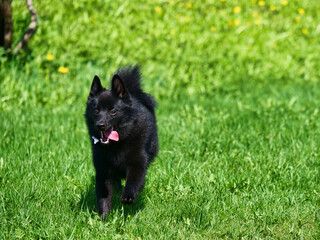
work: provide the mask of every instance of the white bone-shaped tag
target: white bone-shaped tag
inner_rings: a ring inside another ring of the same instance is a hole
[[[100,140],[95,137],[93,135],[92,138],[94,142],[94,144],[97,144],[99,141]]]

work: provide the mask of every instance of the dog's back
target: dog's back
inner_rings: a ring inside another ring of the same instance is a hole
[[[131,97],[136,99],[137,103],[134,103],[134,109],[142,114],[136,118],[137,122],[136,126],[141,132],[145,132],[145,142],[144,146],[145,150],[148,154],[148,162],[149,164],[158,153],[158,139],[157,132],[156,119],[154,109],[156,107],[156,103],[152,96],[142,91],[141,86],[141,75],[138,66],[129,67],[120,69],[116,72],[122,80],[128,91]],[[146,108],[151,114],[151,115],[145,112],[140,105],[140,104]],[[125,147],[130,147],[129,145]]]

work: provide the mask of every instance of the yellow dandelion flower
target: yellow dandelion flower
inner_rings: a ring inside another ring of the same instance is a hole
[[[254,22],[256,25],[260,25],[261,23],[261,19],[259,18],[254,21]]]
[[[92,18],[91,21],[93,23],[97,22],[96,21],[96,18]]]
[[[305,16],[305,10],[301,8],[299,8],[298,11],[299,14],[303,16],[304,14]]]
[[[302,20],[301,19],[300,17],[296,17],[295,20],[296,23],[298,23]]]
[[[301,31],[304,35],[308,34],[308,30],[305,28],[304,27]]]
[[[228,23],[228,26],[232,26],[233,24],[233,22],[232,21],[228,21],[227,25]]]
[[[185,17],[185,22],[190,22],[190,17],[188,16]]]
[[[241,7],[237,6],[233,8],[233,12],[236,13],[240,13],[241,11]]]
[[[210,29],[213,33],[214,32],[216,31],[216,27],[215,26],[211,26]]]
[[[68,68],[62,66],[61,65],[58,69],[59,72],[64,74],[69,72]]]
[[[171,35],[175,35],[176,31],[172,29],[170,32]]]
[[[226,0],[221,0],[221,2],[226,2]]]
[[[160,6],[157,6],[156,8],[155,6],[155,10],[157,14],[161,16],[163,12],[162,8]]]
[[[287,5],[288,3],[288,1],[286,0],[282,0],[281,3],[283,5]]]
[[[237,18],[234,22],[235,27],[236,26],[240,24],[240,20],[238,19]]]
[[[187,8],[192,8],[192,4],[193,3],[189,2],[186,4]]]
[[[264,6],[265,5],[265,1],[260,0],[258,3],[259,6]]]
[[[270,5],[270,9],[271,11],[275,11],[276,10],[276,6],[274,5]]]
[[[52,54],[48,54],[46,57],[46,58],[48,61],[52,61],[53,59],[53,55]]]

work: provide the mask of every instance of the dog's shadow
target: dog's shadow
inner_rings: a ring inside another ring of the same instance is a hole
[[[112,203],[111,215],[115,213],[116,212],[120,212],[123,210],[124,217],[133,216],[140,211],[145,208],[144,201],[145,195],[143,189],[142,191],[136,199],[134,204],[130,205],[122,204],[120,200],[123,187],[114,186],[113,194]],[[92,217],[96,216],[98,211],[97,210],[96,198],[95,191],[95,178],[93,177],[92,176],[89,186],[86,191],[84,191],[80,198],[79,204],[80,206],[80,210],[82,211],[86,211],[90,213]]]

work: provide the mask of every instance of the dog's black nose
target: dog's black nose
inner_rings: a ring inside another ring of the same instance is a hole
[[[103,130],[105,130],[105,124],[104,124],[100,122],[99,121],[96,125],[97,128],[102,131]]]

